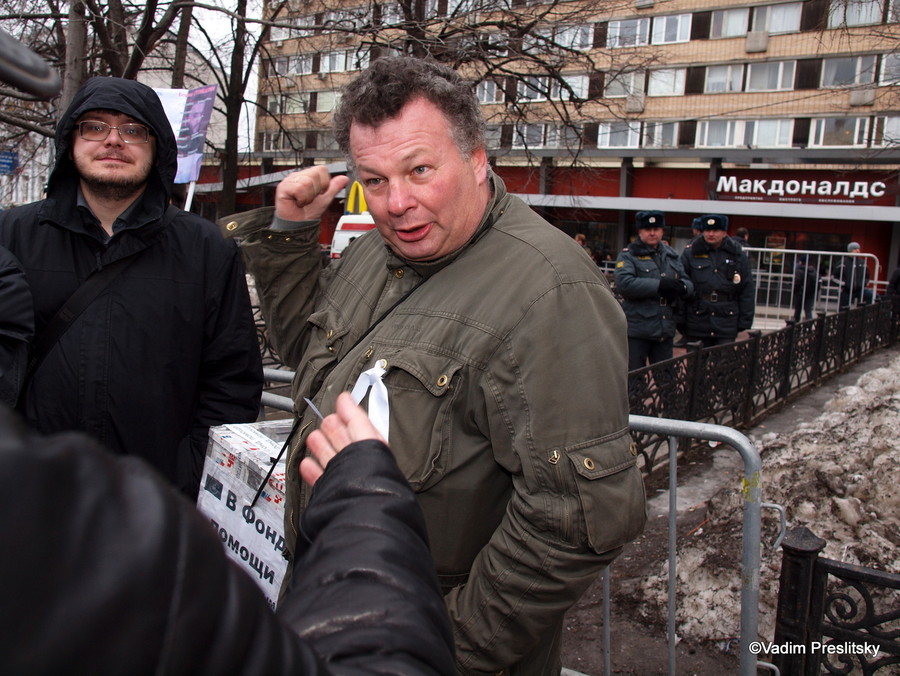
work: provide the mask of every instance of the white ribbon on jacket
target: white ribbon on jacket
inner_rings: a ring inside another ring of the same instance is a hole
[[[373,425],[387,442],[389,438],[389,402],[387,389],[382,380],[386,372],[387,361],[381,359],[376,362],[375,366],[360,374],[351,392],[351,396],[355,403],[359,404],[362,399],[369,393],[368,406],[368,416]]]

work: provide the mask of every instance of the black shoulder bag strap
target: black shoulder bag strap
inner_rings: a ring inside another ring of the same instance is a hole
[[[74,321],[122,271],[138,258],[145,248],[129,256],[115,261],[91,273],[50,320],[47,325],[35,341],[25,374],[23,392],[29,381],[52,348],[70,327]],[[180,211],[169,204],[163,218],[164,225],[168,225]]]

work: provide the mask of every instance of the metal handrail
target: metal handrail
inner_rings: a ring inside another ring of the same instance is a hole
[[[754,444],[743,434],[731,428],[715,424],[631,415],[628,420],[633,431],[669,436],[669,519],[668,528],[669,552],[668,583],[669,587],[668,626],[669,674],[675,674],[675,586],[677,579],[676,571],[677,463],[677,437],[720,442],[738,451],[744,463],[744,477],[742,483],[743,513],[741,599],[739,675],[752,676],[757,673],[757,658],[750,650],[750,646],[758,637],[759,595],[761,555],[761,458]]]

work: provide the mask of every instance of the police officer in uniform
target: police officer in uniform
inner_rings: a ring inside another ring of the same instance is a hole
[[[751,328],[755,309],[755,286],[749,259],[740,244],[727,235],[728,221],[727,215],[709,214],[698,218],[703,233],[685,248],[681,258],[685,272],[694,285],[694,291],[687,303],[683,331],[689,341],[700,341],[706,347],[733,342],[740,332]]]
[[[628,325],[629,371],[634,370],[672,357],[676,320],[676,306],[691,293],[693,286],[685,276],[684,269],[676,251],[662,240],[665,224],[664,214],[660,211],[640,211],[635,216],[637,238],[618,254],[614,275],[617,291],[622,297]]]

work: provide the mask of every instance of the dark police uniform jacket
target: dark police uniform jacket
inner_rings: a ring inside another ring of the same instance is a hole
[[[661,243],[655,249],[637,239],[619,253],[614,273],[616,289],[623,299],[623,308],[627,319],[629,337],[661,341],[674,337],[676,326],[675,308],[682,302],[669,300],[659,295],[659,282],[661,278],[681,279],[685,284],[688,294],[692,291],[693,285],[686,276],[683,265],[676,251],[667,244]]]
[[[726,237],[718,249],[712,249],[701,236],[687,246],[682,254],[682,261],[686,273],[693,283],[695,291],[686,306],[685,320],[686,328],[685,335],[693,337],[736,337],[738,333],[752,327],[755,308],[755,286],[749,259],[741,246],[730,237]]]

